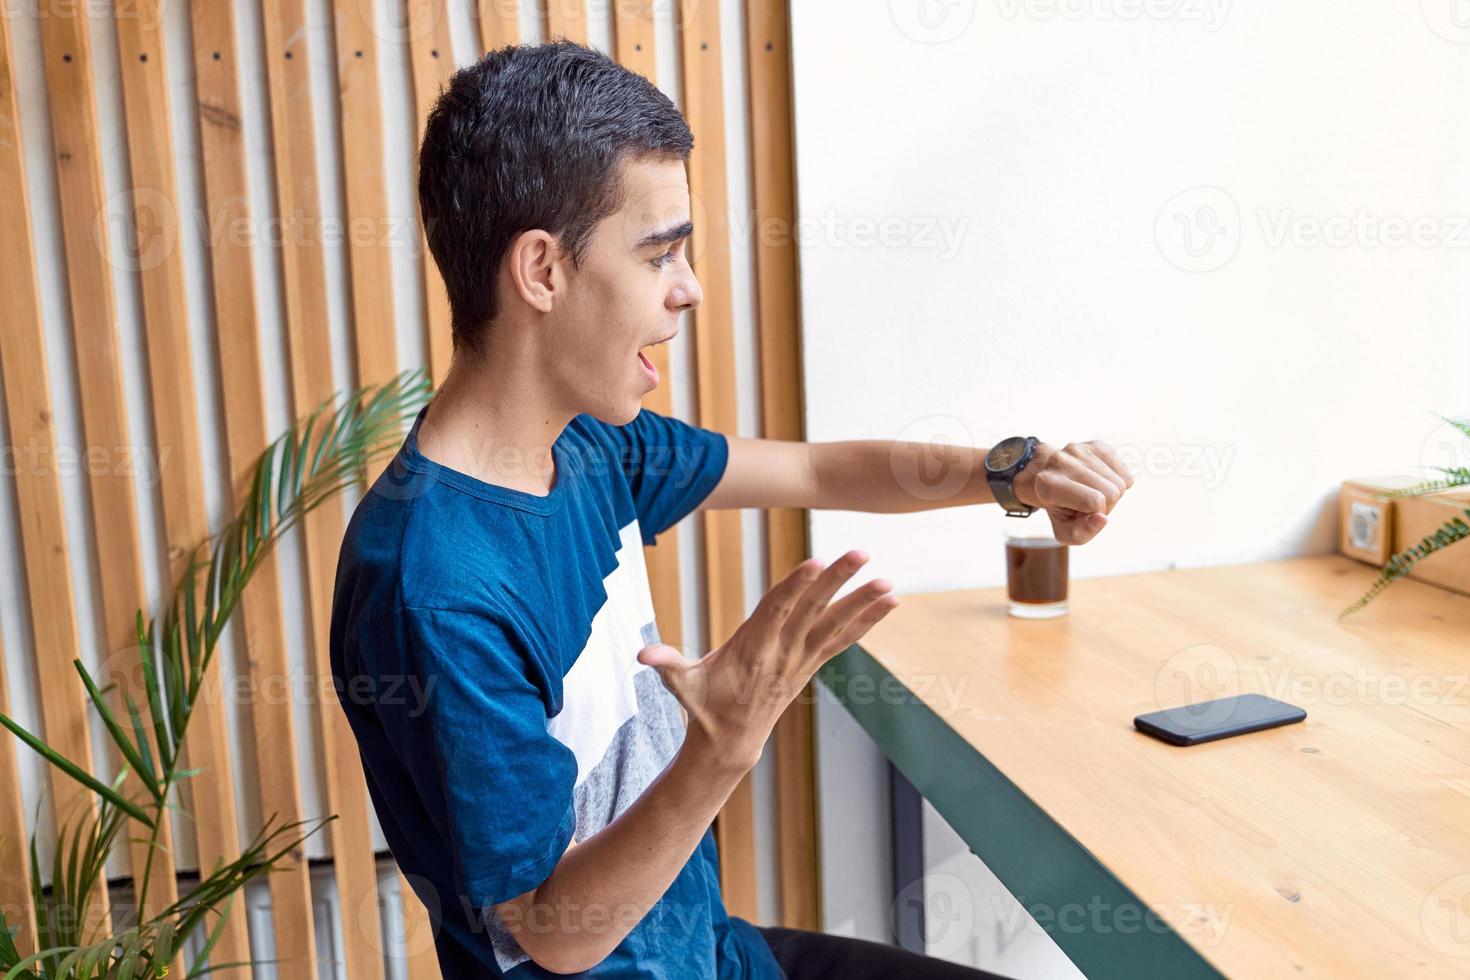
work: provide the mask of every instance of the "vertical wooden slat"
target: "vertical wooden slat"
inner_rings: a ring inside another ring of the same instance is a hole
[[[670,528],[661,535],[658,543],[644,548],[656,618],[662,642],[678,647],[684,645],[680,589],[680,569],[677,528]],[[651,0],[620,0],[613,5],[614,49],[619,63],[652,81],[656,80],[655,30]],[[644,398],[644,407],[662,414],[672,414],[672,376],[668,345],[658,345],[647,352],[662,380],[661,384]]]
[[[703,288],[703,301],[694,314],[700,424],[730,435],[737,434],[738,425],[726,167],[719,5],[705,0],[679,0],[678,18],[683,84],[683,110],[694,135],[696,148],[689,163],[689,176],[693,211],[706,222],[693,233],[694,267]],[[739,510],[704,510],[708,644],[711,649],[726,641],[744,619],[741,518]],[[752,779],[747,776],[728,800],[717,821],[716,832],[721,858],[722,891],[731,913],[753,920],[757,917],[756,860]]]
[[[421,145],[425,121],[445,81],[455,70],[446,0],[405,0],[416,111],[415,146]],[[452,350],[450,309],[443,279],[422,237],[422,215],[419,220],[422,247],[420,259],[424,293],[424,311],[428,340],[430,374],[435,387],[441,383],[449,370]],[[414,175],[417,180],[417,157],[416,153]],[[417,210],[417,191],[412,195]]]
[[[14,85],[8,17],[0,16],[0,224],[11,236],[4,261],[0,263],[0,295],[5,296],[7,324],[0,332],[0,381],[4,385],[10,446],[18,452],[36,444],[54,459],[55,437],[47,390],[44,342],[18,106]],[[20,927],[15,940],[22,957],[36,951],[37,932],[29,885],[30,868],[15,740],[7,733],[0,737],[0,874],[0,904],[11,927]],[[51,469],[32,474],[32,467],[16,465],[17,492],[35,496],[30,507],[20,506],[23,515],[31,510],[51,525],[34,530],[60,532],[51,561],[66,561],[58,475]],[[74,610],[59,607],[46,610],[48,616],[65,617],[68,623],[36,623],[37,640],[45,629],[64,643]],[[0,643],[0,712],[10,714],[3,647]],[[70,579],[62,566],[66,600],[70,601]],[[31,582],[33,592],[41,583]]]
[[[194,547],[209,534],[189,331],[168,92],[161,25],[161,0],[116,0],[114,8],[132,188],[134,255],[141,286],[156,452],[169,463],[159,467],[167,554],[167,581],[174,584],[186,569]],[[157,914],[178,899],[170,824],[165,812],[151,866],[147,914]],[[205,701],[196,705],[190,725],[224,730],[222,704]],[[191,764],[211,772],[225,764],[217,779],[228,778],[228,756],[216,757],[195,751]],[[130,844],[135,876],[142,875],[150,848],[134,834]],[[141,684],[129,693],[141,704],[146,702]],[[191,783],[189,789],[209,793],[212,788]],[[182,958],[175,957],[174,970],[183,970]],[[136,777],[129,777],[129,786],[139,789]],[[196,744],[210,745],[207,737]]]
[[[753,180],[753,211],[761,226],[775,221],[788,235],[755,235],[756,289],[764,438],[795,441],[804,438],[796,240],[790,232],[796,223],[788,8],[785,0],[746,0],[747,72],[749,83],[749,133]],[[775,728],[780,923],[788,928],[821,929],[815,782],[812,689],[810,685],[789,707]],[[767,511],[768,581],[776,582],[809,555],[806,514],[793,508]]]
[[[292,403],[297,416],[309,411],[334,393],[323,246],[317,233],[322,219],[316,164],[315,122],[312,110],[307,21],[303,0],[266,0],[262,8],[264,51],[268,80],[278,214],[286,231],[281,237],[280,259],[282,268]],[[294,723],[289,703],[269,704],[257,697],[252,704],[263,812],[291,820],[301,816],[301,798],[297,772]],[[303,849],[297,849],[295,862],[269,879],[279,976],[286,980],[309,980],[316,971],[309,874]],[[331,501],[312,512],[303,524],[310,640],[314,647],[326,644],[335,559],[345,525],[340,502]],[[251,641],[250,657],[257,679],[288,676],[289,666],[284,648]]]
[[[755,216],[763,223],[773,222],[790,231],[797,221],[791,118],[791,54],[787,5],[781,0],[746,0],[745,13],[747,76],[750,81],[750,144]],[[810,685],[776,724],[776,826],[782,925],[792,929],[821,929],[822,913],[817,856],[816,779]],[[760,336],[761,417],[767,439],[803,439],[803,412],[801,408],[801,337],[798,323],[796,235],[756,235],[756,318]],[[806,512],[798,510],[771,510],[766,513],[767,577],[775,583],[808,557]]]
[[[358,385],[378,384],[389,380],[397,371],[396,331],[394,327],[389,242],[390,221],[383,166],[384,152],[375,27],[366,19],[373,9],[350,0],[337,0],[334,11],[342,151],[352,292],[353,333]],[[378,905],[377,878],[366,783],[356,742],[330,683],[318,683],[317,720],[321,739],[326,810],[340,816],[327,827],[339,897],[346,973],[349,977],[379,980],[383,976],[382,939],[378,916],[356,915],[355,910]],[[314,669],[319,680],[331,677],[330,652],[326,641],[314,644]]]
[[[37,930],[29,885],[30,868],[27,844],[27,833],[22,806],[20,775],[15,749],[17,743],[7,735],[0,739],[0,861],[4,862],[4,871],[0,873],[0,908],[4,913],[7,927],[16,930],[12,939],[20,956],[25,957],[37,952]],[[4,648],[0,642],[0,712],[10,714],[9,699],[3,662]]]
[[[115,455],[132,450],[124,395],[101,162],[101,151],[86,10],[66,6],[41,17],[44,62],[48,87],[74,349],[87,451]],[[124,650],[136,653],[135,616],[145,599],[131,466],[88,466],[88,475],[106,647],[116,679]],[[82,766],[92,767],[84,701],[78,697],[72,659],[79,654],[75,623],[69,608],[45,608],[32,614],[37,630],[37,669],[45,735],[52,745]],[[65,816],[80,800],[91,806],[91,795],[48,766],[56,814]],[[50,605],[70,583],[57,564],[50,576],[31,581],[32,601]],[[46,530],[27,566],[64,560],[64,538]],[[107,925],[109,904],[104,884],[99,880],[92,927]],[[47,575],[40,566],[34,574]]]
[[[563,38],[585,45],[588,40],[587,18],[583,0],[543,0],[544,4],[543,16],[547,41]]]
[[[422,930],[430,930],[432,926],[427,910],[407,881],[400,870],[398,874],[399,887],[402,898],[403,935],[411,943],[413,937],[423,934]],[[408,980],[441,980],[441,974],[435,949],[430,947],[416,953],[405,955]]]
[[[519,12],[519,0],[478,0],[477,7],[482,51],[486,52],[507,45],[518,44],[520,39]]]
[[[398,370],[390,258],[392,224],[388,209],[384,162],[385,158],[376,32],[366,16],[374,9],[355,0],[336,0],[334,9],[341,143],[352,292],[353,327],[358,384],[377,384],[389,380]]]
[[[232,507],[240,501],[241,480],[267,441],[261,399],[260,361],[255,338],[255,305],[250,240],[233,232],[250,226],[232,5],[192,0],[190,8],[197,109],[202,153],[206,210],[216,335]],[[224,717],[223,666],[216,660],[206,678],[203,702],[219,706],[192,722],[184,747],[191,765],[212,759],[208,769],[191,780],[199,863],[204,870],[240,857],[231,761],[233,754]],[[284,649],[284,633],[276,612],[274,632],[260,624],[279,603],[275,556],[267,557],[243,598],[240,613],[247,641]],[[238,962],[250,956],[246,917],[242,908],[232,909],[210,959],[214,963]]]
[[[405,0],[415,107],[415,146],[421,144],[425,121],[446,80],[455,69],[446,0]],[[411,193],[418,221],[420,240],[420,272],[423,285],[425,326],[427,331],[430,375],[435,387],[442,382],[450,366],[452,351],[450,309],[443,279],[427,247],[416,191],[417,153],[413,174],[415,183]],[[427,911],[399,872],[406,935],[427,920]],[[410,980],[433,980],[439,972],[436,955],[432,949],[408,957]],[[494,13],[481,7],[481,31],[504,30]]]

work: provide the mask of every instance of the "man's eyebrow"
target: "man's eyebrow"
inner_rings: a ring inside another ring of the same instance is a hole
[[[635,252],[654,246],[671,244],[689,236],[692,232],[694,227],[692,221],[686,221],[679,225],[649,233],[642,238],[635,246]]]

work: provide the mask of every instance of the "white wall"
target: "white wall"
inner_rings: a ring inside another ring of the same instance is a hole
[[[1333,549],[1335,488],[1342,479],[1467,461],[1432,412],[1470,413],[1470,183],[1465,178],[1470,124],[1470,26],[1457,27],[1449,0],[1419,3],[1249,4],[1224,0],[897,0],[859,4],[801,0],[793,19],[808,439],[945,439],[985,446],[1017,433],[1056,443],[1100,438],[1127,452],[1138,480],[1098,539],[1072,552],[1074,576],[1270,559]],[[880,757],[833,700],[820,705],[825,902],[829,929],[877,937],[887,929],[885,803]],[[991,506],[894,517],[820,511],[811,518],[814,553],[828,559],[856,545],[872,550],[871,574],[891,576],[900,594],[1000,584],[1002,515]],[[930,869],[963,874],[977,911],[965,941],[945,952],[1021,976],[1066,976],[1070,966],[1034,932],[996,941],[986,876],[942,822],[930,819]]]

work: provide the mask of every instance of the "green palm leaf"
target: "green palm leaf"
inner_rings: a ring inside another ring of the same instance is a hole
[[[374,463],[398,447],[404,426],[433,393],[426,373],[420,369],[402,373],[389,382],[328,399],[265,449],[255,465],[246,498],[234,518],[192,553],[162,614],[151,620],[138,611],[136,633],[144,679],[143,706],[123,691],[128,723],[125,728],[105,696],[113,685],[99,689],[80,661],[75,663],[84,688],[125,763],[109,786],[1,712],[0,724],[101,800],[97,806],[85,808],[75,823],[62,822],[53,857],[50,904],[41,880],[35,835],[30,839],[31,889],[41,951],[22,960],[0,914],[0,980],[22,977],[55,980],[154,976],[211,914],[218,918],[189,977],[242,964],[201,965],[215,945],[234,895],[250,881],[280,868],[280,861],[329,820],[289,822],[275,827],[273,816],[234,862],[222,863],[170,907],[122,932],[86,941],[86,914],[122,827],[129,818],[149,827],[148,856],[136,896],[137,909],[144,910],[162,812],[178,808],[167,800],[173,784],[200,770],[178,768],[183,740],[219,641],[251,578],[285,534],[315,508],[358,482]],[[120,788],[130,770],[139,776],[152,812],[123,795]],[[48,914],[51,907],[63,909],[66,915]]]

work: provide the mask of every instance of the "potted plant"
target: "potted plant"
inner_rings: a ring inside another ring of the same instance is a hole
[[[85,807],[79,819],[58,828],[49,905],[39,870],[35,833],[31,837],[31,899],[42,949],[23,958],[14,944],[14,931],[0,909],[0,977],[69,980],[152,978],[164,976],[185,941],[216,917],[187,978],[248,963],[206,965],[233,898],[247,883],[276,869],[280,859],[332,818],[275,824],[274,813],[237,859],[202,872],[198,883],[161,912],[104,936],[85,935],[90,899],[123,829],[135,823],[149,833],[149,868],[171,789],[200,770],[180,769],[181,746],[218,642],[249,581],[283,535],[315,508],[361,480],[375,461],[397,448],[406,421],[427,401],[432,389],[423,370],[412,370],[386,383],[327,400],[268,447],[253,469],[249,492],[235,517],[220,532],[198,546],[161,615],[151,620],[139,609],[136,635],[142,656],[144,705],[125,695],[126,718],[113,711],[106,696],[79,658],[72,663],[122,762],[117,778],[106,784],[1,712],[0,724],[97,797],[97,805]],[[146,909],[147,867],[137,882],[136,909]],[[127,797],[120,791],[130,770],[143,790]]]
[[[1405,576],[1414,565],[1431,555],[1441,551],[1470,536],[1470,525],[1461,516],[1454,516],[1434,532],[1408,548],[1391,556],[1365,593],[1339,613],[1339,620],[1364,606],[1392,582]],[[1434,466],[1443,476],[1377,495],[1383,500],[1443,491],[1460,486],[1470,485],[1470,467],[1452,467]],[[1470,439],[1470,420],[1456,420],[1440,416],[1442,420],[1452,426],[1463,435]],[[1464,517],[1470,518],[1470,506],[1463,509]]]

